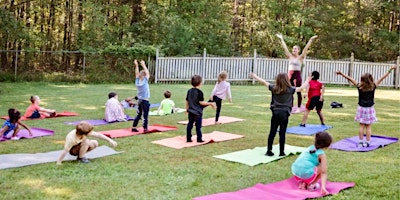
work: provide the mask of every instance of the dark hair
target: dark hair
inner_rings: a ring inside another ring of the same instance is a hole
[[[318,71],[313,71],[312,74],[312,80],[318,80],[320,76],[320,75]]]
[[[164,92],[164,97],[166,98],[170,98],[171,96],[171,92],[167,90],[167,91]]]
[[[372,75],[370,73],[366,73],[361,76],[361,82],[359,83],[359,87],[363,92],[370,91],[374,90],[375,86],[375,85]]]
[[[9,120],[11,123],[15,123],[18,122],[21,117],[21,113],[17,110],[13,108],[11,108],[8,110]]]
[[[114,92],[110,92],[108,95],[109,100],[110,99],[116,96],[118,94]]]
[[[286,93],[288,87],[291,87],[291,85],[287,74],[285,73],[281,73],[276,76],[276,80],[274,88],[272,90],[273,93],[276,94],[282,94]]]
[[[329,147],[331,144],[333,140],[331,135],[327,132],[324,131],[316,133],[315,138],[315,140],[314,145],[316,149],[312,150],[310,150],[310,153],[315,153],[316,151],[316,150]]]
[[[191,79],[191,84],[194,88],[195,87],[199,86],[202,82],[202,77],[199,75],[193,75]]]

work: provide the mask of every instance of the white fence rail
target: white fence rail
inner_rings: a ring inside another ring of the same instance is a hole
[[[275,58],[258,58],[255,51],[254,57],[207,57],[205,52],[203,57],[159,57],[157,52],[155,67],[155,83],[190,81],[192,75],[197,74],[202,76],[204,81],[216,81],[218,73],[224,70],[229,73],[229,81],[233,82],[237,81],[246,82],[255,82],[248,76],[251,71],[267,81],[274,81],[276,74],[283,72],[287,72],[288,68],[288,60]],[[308,73],[315,71],[320,71],[320,81],[327,84],[350,84],[347,80],[342,77],[335,74],[336,71],[341,71],[358,81],[363,74],[368,72],[372,74],[375,80],[386,74],[390,67],[396,65],[397,69],[384,80],[380,85],[385,86],[399,88],[399,74],[400,56],[395,63],[383,63],[361,62],[355,62],[352,54],[350,61],[314,60],[310,59],[306,59],[302,75],[304,80]]]

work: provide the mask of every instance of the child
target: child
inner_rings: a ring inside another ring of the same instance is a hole
[[[318,190],[320,186],[318,182],[321,178],[321,194],[324,195],[330,194],[329,193],[326,188],[327,176],[327,158],[324,151],[326,149],[331,145],[333,139],[329,133],[325,132],[318,132],[315,137],[314,145],[309,146],[306,151],[302,152],[292,165],[291,167],[294,177],[299,183],[299,189],[308,189],[309,191],[313,191]]]
[[[194,75],[191,79],[191,84],[194,88],[189,89],[187,93],[186,100],[186,110],[188,113],[188,119],[189,121],[187,127],[187,132],[186,136],[187,138],[187,142],[192,142],[192,136],[191,131],[193,127],[194,122],[196,127],[197,141],[199,143],[204,142],[202,139],[202,134],[201,130],[202,124],[202,120],[203,108],[207,106],[212,106],[213,109],[215,109],[216,105],[214,102],[208,102],[204,101],[204,96],[203,92],[199,89],[201,87],[202,83],[202,77],[198,75]]]
[[[59,157],[56,165],[61,165],[63,160],[68,153],[74,156],[77,156],[77,160],[82,163],[88,163],[90,162],[85,156],[86,153],[94,149],[99,146],[98,141],[94,140],[90,140],[86,137],[91,136],[96,137],[105,140],[109,142],[111,146],[116,147],[117,143],[110,138],[100,133],[93,131],[93,126],[87,122],[83,121],[76,125],[76,129],[72,130],[67,134],[65,143],[64,148]]]
[[[359,96],[358,99],[358,106],[355,118],[355,121],[358,121],[360,125],[359,130],[359,140],[358,147],[369,147],[370,143],[371,135],[371,127],[373,123],[377,121],[374,105],[374,96],[375,90],[380,84],[396,67],[394,66],[384,75],[380,79],[374,83],[372,75],[368,73],[363,74],[359,83],[358,83],[351,77],[346,75],[339,71],[335,73],[342,76],[348,80],[357,87]],[[364,143],[364,132],[366,135],[366,140]]]
[[[24,115],[24,117],[29,118],[42,118],[53,117],[56,115],[56,111],[52,109],[47,109],[39,106],[40,104],[40,100],[39,96],[35,95],[30,97],[31,104],[27,109]]]
[[[126,117],[124,113],[124,110],[121,103],[118,101],[118,97],[117,93],[113,92],[111,92],[108,94],[108,98],[109,98],[105,105],[105,115],[104,117],[105,121],[109,122],[120,121],[126,121]]]
[[[229,100],[229,103],[232,103],[232,100],[230,87],[230,83],[226,81],[228,75],[226,71],[222,71],[218,76],[218,80],[211,94],[210,100],[211,102],[215,102],[217,107],[216,110],[215,120],[215,124],[220,124],[218,121],[219,118],[222,105],[222,100],[224,100],[227,96]]]
[[[323,84],[322,83],[318,81],[320,75],[318,71],[313,71],[312,74],[312,78],[309,83],[309,85],[307,88],[308,97],[308,101],[306,105],[306,110],[304,113],[302,121],[303,122],[299,125],[304,128],[309,114],[312,109],[313,111],[314,107],[315,107],[321,123],[321,125],[325,125],[324,123],[324,119],[323,115],[321,111],[323,106],[324,97],[324,93],[325,89]]]
[[[157,111],[158,115],[162,111],[163,114],[170,114],[174,113],[175,108],[175,104],[173,100],[169,99],[171,98],[171,92],[167,90],[167,91],[164,92],[164,97],[166,98],[162,100],[159,107]]]
[[[284,150],[285,144],[285,135],[287,127],[289,117],[291,112],[293,100],[293,94],[296,92],[301,92],[301,90],[306,88],[310,80],[310,76],[300,87],[292,87],[289,80],[287,73],[281,73],[277,75],[275,84],[272,84],[258,77],[255,73],[251,73],[250,76],[266,86],[270,90],[272,94],[272,98],[270,108],[272,112],[271,124],[270,131],[268,138],[268,142],[266,156],[274,156],[274,152],[273,154],[272,149],[273,142],[279,125],[279,140],[280,152],[279,156],[285,156]]]
[[[149,103],[150,95],[149,82],[150,74],[146,66],[144,60],[140,61],[141,67],[142,65],[143,70],[139,72],[139,68],[137,60],[134,60],[135,70],[136,79],[135,80],[135,84],[137,88],[138,106],[137,114],[133,122],[132,132],[138,132],[137,126],[139,121],[142,117],[143,114],[143,124],[144,132],[147,132],[148,128],[148,117],[150,106],[150,101]]]
[[[125,108],[131,108],[136,106],[134,105],[138,104],[132,100],[138,100],[138,97],[136,96],[133,97],[130,97],[126,98],[120,102],[124,109]]]
[[[8,109],[8,113],[9,119],[5,121],[0,131],[0,135],[5,138],[8,139],[10,139],[7,135],[11,132],[13,131],[13,133],[11,139],[11,140],[18,140],[20,139],[17,135],[20,130],[19,124],[20,125],[24,127],[24,128],[28,130],[30,136],[32,136],[31,129],[30,131],[29,127],[20,121],[21,115],[21,113],[17,110],[13,108]]]

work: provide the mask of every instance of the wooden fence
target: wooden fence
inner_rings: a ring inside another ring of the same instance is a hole
[[[218,73],[224,70],[229,72],[229,82],[250,82],[254,84],[254,80],[249,78],[249,73],[253,72],[262,78],[268,81],[274,81],[276,74],[283,72],[287,72],[289,63],[288,59],[270,58],[261,58],[257,56],[256,50],[253,57],[207,57],[205,50],[202,57],[160,57],[157,51],[157,54],[154,69],[154,79],[155,83],[170,83],[186,81],[190,81],[192,75],[197,74],[201,75],[204,81],[216,81]],[[320,60],[306,59],[302,75],[304,80],[308,73],[315,71],[320,71],[320,81],[327,84],[332,84],[345,85],[350,83],[342,77],[335,74],[336,71],[341,71],[358,81],[363,73],[371,73],[375,79],[382,77],[392,66],[396,65],[397,69],[382,82],[381,85],[390,87],[399,88],[399,77],[400,55],[397,59],[396,63],[383,63],[361,62],[354,60],[353,53],[349,61]]]

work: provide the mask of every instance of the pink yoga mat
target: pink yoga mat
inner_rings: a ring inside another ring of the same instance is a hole
[[[206,142],[201,143],[197,143],[197,136],[192,136],[192,141],[194,142],[186,142],[186,136],[178,136],[170,138],[154,141],[152,143],[161,145],[177,149],[181,149],[187,147],[193,147],[215,142],[220,142],[229,140],[238,139],[244,137],[243,135],[239,135],[228,133],[218,131],[214,131],[214,132],[206,134],[203,134],[202,140]]]
[[[149,126],[147,132],[144,132],[142,127],[138,128],[137,128],[139,132],[132,132],[131,127],[129,128],[112,130],[104,131],[98,131],[101,133],[111,138],[115,138],[132,136],[135,135],[151,133],[156,132],[163,132],[168,131],[177,130],[178,128],[174,126],[161,125],[157,124],[152,124],[154,125]]]
[[[235,117],[220,116],[219,119],[219,123],[223,124],[235,122],[244,121],[244,119],[234,118]],[[203,128],[205,126],[215,125],[215,118],[206,118],[208,119],[203,119],[202,124]],[[188,123],[187,119],[186,121],[181,121],[177,123],[182,124],[187,125]]]
[[[74,116],[79,116],[79,114],[74,112],[73,112],[63,111],[65,112],[57,113],[56,114],[54,117],[47,117],[50,118],[59,117]],[[27,118],[23,116],[22,115],[21,120],[29,120],[42,119],[46,119],[44,118]],[[0,118],[7,120],[10,117],[6,116],[1,116]]]
[[[291,115],[292,114],[296,114],[304,112],[306,109],[307,108],[303,105],[302,104],[299,111],[297,106],[292,107]]]
[[[263,200],[267,199],[286,200],[301,200],[311,198],[315,198],[322,197],[319,190],[311,192],[307,190],[302,190],[298,189],[298,183],[293,177],[288,179],[278,182],[267,184],[256,184],[255,186],[233,192],[227,192],[214,194],[193,198],[193,200]],[[352,182],[329,182],[328,180],[326,188],[330,194],[338,194],[341,190],[353,187],[356,185]]]
[[[45,136],[49,136],[54,135],[54,131],[52,130],[51,130],[40,128],[31,127],[30,129],[32,133],[32,136],[30,136],[28,131],[25,129],[20,130],[20,132],[16,135],[19,137],[22,139],[23,138],[27,138],[25,139],[32,138],[41,137]],[[2,137],[0,137],[0,142],[4,141],[8,141],[9,139]],[[11,132],[6,136],[11,137],[12,135],[12,134]]]

